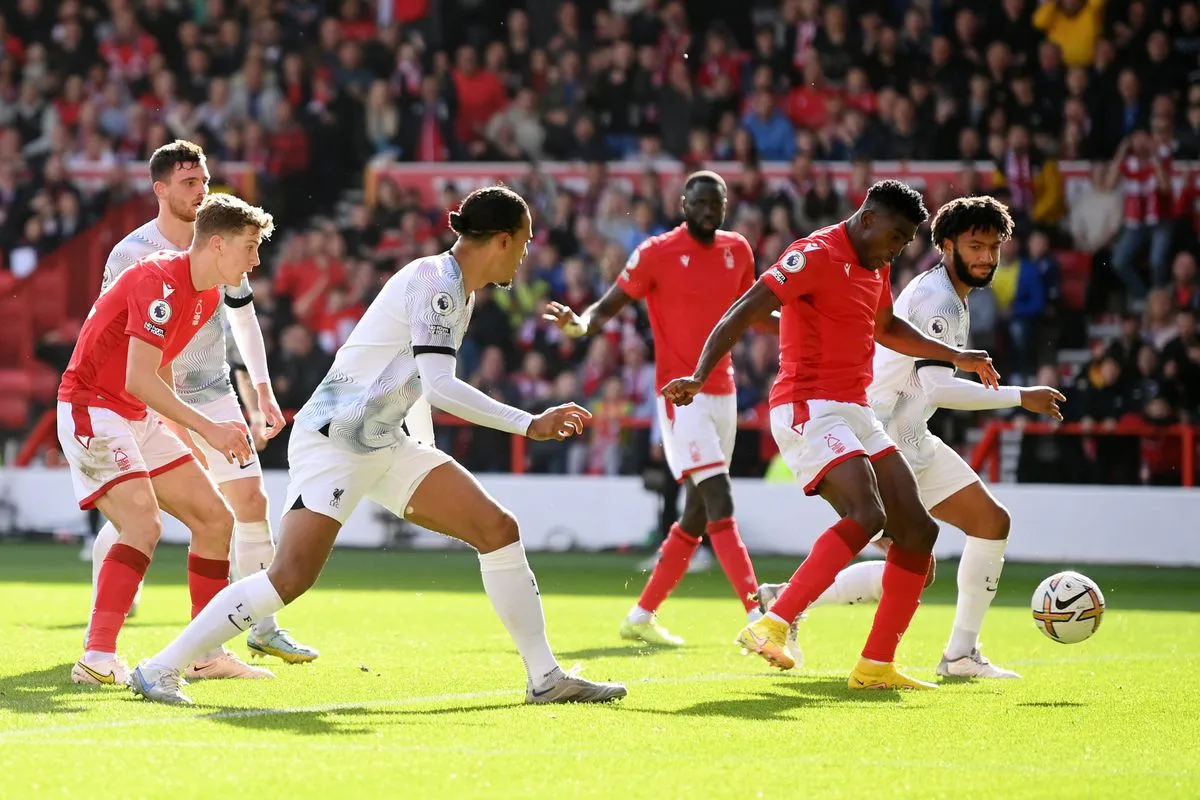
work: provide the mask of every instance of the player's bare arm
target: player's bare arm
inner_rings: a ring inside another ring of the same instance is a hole
[[[163,379],[160,374],[162,351],[151,344],[136,337],[131,337],[126,372],[126,390],[164,418],[198,433],[215,449],[224,454],[231,461],[235,458],[244,463],[250,460],[251,455],[247,427],[238,421],[217,423],[186,405]]]
[[[1058,422],[1062,422],[1064,418],[1059,404],[1066,401],[1065,396],[1058,390],[1052,387],[1045,386],[1019,387],[1022,408],[1031,412],[1050,417]]]
[[[729,353],[745,332],[755,321],[769,316],[781,307],[780,301],[765,283],[758,282],[729,308],[707,339],[694,372],[692,376],[673,380],[662,389],[663,397],[675,405],[689,405],[720,360]]]
[[[963,351],[945,344],[924,334],[911,325],[908,321],[894,314],[891,305],[879,308],[876,317],[875,339],[877,343],[895,351],[915,358],[946,362],[961,370],[978,374],[984,385],[994,389],[999,388],[999,375],[992,364],[992,360],[986,351]]]
[[[543,319],[554,322],[558,328],[573,339],[593,334],[602,329],[605,324],[634,300],[619,285],[613,284],[599,300],[591,305],[581,314],[577,314],[566,305],[556,302],[547,303],[543,315]]]

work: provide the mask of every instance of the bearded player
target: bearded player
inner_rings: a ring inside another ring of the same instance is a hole
[[[646,240],[632,253],[616,283],[580,316],[561,303],[549,303],[544,314],[570,336],[579,337],[599,332],[609,320],[637,298],[646,300],[655,346],[656,385],[661,387],[671,378],[694,370],[706,337],[728,307],[755,283],[755,261],[750,244],[738,233],[720,230],[727,209],[727,189],[724,180],[714,172],[700,171],[687,177],[681,202],[685,222],[672,231]],[[754,570],[735,521],[729,466],[737,430],[737,410],[732,360],[726,353],[707,377],[692,405],[678,408],[658,397],[658,411],[666,460],[676,480],[687,484],[685,507],[679,521],[671,527],[658,560],[639,599],[619,628],[621,638],[668,646],[681,646],[684,639],[667,631],[658,621],[657,610],[682,578],[704,535],[708,536],[716,556],[751,621],[759,617]],[[761,325],[777,332],[779,323],[768,315]]]
[[[255,439],[272,438],[286,423],[273,393],[261,329],[258,323],[249,282],[244,279],[238,286],[222,287],[223,306],[208,320],[174,362],[175,389],[182,400],[206,416],[223,421],[245,419],[231,385],[223,317],[227,322],[254,388],[254,405],[261,412],[253,417]],[[177,140],[154,151],[149,161],[150,176],[159,207],[158,216],[130,233],[115,246],[106,263],[101,292],[107,291],[122,273],[151,252],[186,250],[192,241],[197,210],[208,193],[209,175],[202,148],[188,141]],[[275,555],[259,459],[233,465],[212,451],[202,439],[195,441],[183,430],[184,437],[232,509],[235,517],[232,556],[234,574],[247,575],[265,568]],[[295,641],[286,629],[279,628],[273,615],[261,621],[248,633],[247,644],[252,654],[275,656],[291,664],[317,659],[318,651]],[[187,670],[187,678],[271,678],[269,670],[248,665],[223,648],[205,655]],[[108,522],[95,538],[92,557],[94,585],[107,552],[117,537],[117,530]]]
[[[810,552],[766,615],[742,629],[736,643],[784,670],[796,664],[787,650],[787,629],[886,524],[892,540],[882,577],[883,591],[866,646],[847,683],[851,689],[931,689],[937,685],[911,678],[894,667],[895,651],[918,606],[939,527],[922,505],[914,474],[866,402],[876,342],[912,357],[947,362],[976,373],[991,387],[999,384],[987,353],[961,350],[925,335],[893,311],[889,264],[911,240],[928,215],[919,193],[897,180],[874,183],[861,207],[849,219],[794,242],[752,288],[730,308],[709,337],[693,376],[672,381],[662,392],[672,403],[690,404],[721,357],[728,352],[751,322],[781,308],[781,370],[770,396],[772,431],[785,461],[808,495],[821,495],[842,518],[817,538]]]
[[[87,684],[125,684],[129,669],[117,654],[117,638],[161,534],[161,510],[173,515],[192,531],[187,575],[194,616],[228,583],[232,513],[177,431],[187,429],[199,435],[218,458],[248,464],[252,451],[244,422],[216,420],[186,405],[173,390],[173,362],[216,311],[224,286],[238,286],[259,262],[258,245],[273,230],[272,216],[229,195],[208,198],[197,212],[195,238],[187,251],[154,253],[127,270],[96,301],[84,324],[58,392],[57,420],[59,441],[70,468],[73,486],[81,509],[98,508],[119,532],[101,563],[83,657],[72,667],[72,681]]]
[[[880,346],[874,357],[874,379],[867,394],[873,410],[914,471],[922,503],[934,518],[954,526],[967,534],[957,574],[958,597],[951,636],[935,672],[942,677],[1015,679],[1019,674],[993,664],[982,655],[978,640],[984,617],[997,591],[1010,527],[1010,516],[965,461],[927,428],[935,409],[983,410],[1018,407],[1062,421],[1059,405],[1065,399],[1054,387],[1000,387],[998,392],[955,376],[952,362],[914,358]],[[1013,222],[1006,208],[992,197],[962,197],[946,203],[934,217],[930,237],[943,254],[943,263],[913,280],[895,300],[895,312],[924,333],[950,346],[965,347],[969,336],[969,317],[966,301],[971,289],[989,286],[998,262],[1001,244],[1012,236]],[[855,602],[879,597],[883,589],[880,562],[865,562],[846,568],[818,602]],[[784,585],[766,584],[759,590],[764,604],[769,605]]]

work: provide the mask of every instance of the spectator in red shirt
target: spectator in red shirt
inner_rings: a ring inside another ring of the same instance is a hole
[[[113,31],[99,46],[100,54],[108,64],[110,77],[128,80],[142,79],[146,75],[151,56],[158,52],[158,46],[154,39],[139,28],[132,11],[126,8],[118,10],[113,16]]]
[[[786,104],[787,114],[797,128],[819,130],[825,126],[828,119],[826,105],[828,97],[836,91],[827,86],[818,53],[811,49],[805,57],[801,83],[790,92]]]
[[[464,144],[483,138],[483,130],[492,115],[504,109],[507,104],[507,97],[502,80],[493,72],[479,68],[477,54],[473,47],[466,45],[459,48],[456,58],[456,66],[452,75],[458,101],[457,118],[457,137]]]
[[[1148,239],[1150,248],[1150,273],[1155,287],[1167,284],[1170,253],[1173,236],[1172,210],[1166,201],[1170,193],[1169,162],[1166,154],[1158,151],[1148,132],[1140,128],[1122,142],[1110,167],[1110,182],[1115,184],[1119,179],[1122,190],[1124,226],[1113,248],[1112,269],[1125,285],[1128,297],[1139,304],[1145,300],[1146,286],[1136,269],[1134,260]]]

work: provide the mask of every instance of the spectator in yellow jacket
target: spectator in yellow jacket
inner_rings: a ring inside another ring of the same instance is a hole
[[[1104,0],[1041,0],[1033,16],[1033,24],[1061,49],[1064,63],[1069,67],[1089,67],[1093,63],[1096,43],[1102,32],[1103,24]]]

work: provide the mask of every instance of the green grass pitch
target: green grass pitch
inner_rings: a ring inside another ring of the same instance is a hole
[[[1200,570],[1084,567],[1105,592],[1109,610],[1097,635],[1081,645],[1059,646],[1036,631],[1027,606],[1031,592],[1052,567],[1009,565],[983,635],[987,654],[1024,674],[1020,682],[944,684],[941,691],[917,694],[849,693],[844,684],[869,627],[873,607],[817,608],[801,628],[807,663],[800,673],[778,674],[730,644],[744,617],[719,571],[688,577],[662,611],[665,624],[688,639],[680,651],[651,651],[618,641],[615,631],[644,581],[629,556],[534,554],[552,642],[565,668],[581,660],[587,677],[627,681],[629,697],[609,706],[525,707],[523,667],[482,592],[476,561],[468,552],[337,552],[315,590],[280,615],[284,624],[324,653],[314,665],[291,667],[274,662],[274,681],[196,683],[187,688],[198,704],[184,709],[149,705],[120,690],[73,686],[68,673],[80,650],[90,567],[78,561],[75,546],[3,544],[0,555],[0,798],[119,797],[586,798],[933,798],[969,795],[1000,798],[1194,798],[1200,795],[1196,751],[1200,738]],[[188,607],[182,548],[163,547],[152,567],[140,612],[125,627],[121,646],[130,663],[157,650],[184,624]],[[930,679],[952,620],[955,564],[945,563],[900,649],[900,662]],[[757,561],[760,579],[783,580],[796,565],[790,558]]]

